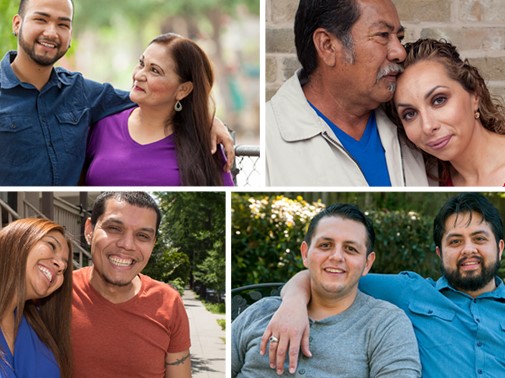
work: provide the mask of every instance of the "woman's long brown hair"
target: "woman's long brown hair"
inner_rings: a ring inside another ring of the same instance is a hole
[[[71,377],[71,352],[70,329],[72,293],[72,249],[70,240],[66,237],[64,227],[49,220],[36,218],[24,218],[11,223],[0,231],[0,319],[4,317],[8,308],[16,297],[16,311],[14,331],[16,335],[23,315],[42,341],[53,353],[60,368],[61,377]],[[65,236],[69,250],[69,264],[64,274],[64,280],[62,286],[49,296],[36,301],[32,300],[26,300],[26,267],[28,255],[37,242],[43,239],[48,233],[53,231],[58,232]],[[0,348],[0,358],[4,358],[4,352]]]
[[[192,82],[193,88],[190,94],[180,101],[183,109],[175,114],[173,122],[178,164],[181,176],[182,185],[189,186],[218,186],[223,184],[222,175],[224,162],[218,153],[212,155],[210,151],[211,131],[214,113],[210,94],[214,80],[211,64],[207,56],[197,44],[191,40],[172,33],[168,33],[158,36],[149,44],[158,44],[168,47],[168,52],[175,64],[175,71],[182,82]]]

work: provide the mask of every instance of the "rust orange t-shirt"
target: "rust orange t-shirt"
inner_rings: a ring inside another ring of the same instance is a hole
[[[73,377],[98,377],[102,378],[115,377],[164,377],[166,353],[173,353],[183,351],[190,348],[189,321],[179,293],[167,284],[154,280],[147,276],[140,274],[142,285],[138,294],[127,302],[115,304],[102,297],[89,283],[90,266],[75,271],[73,275],[73,297],[71,331],[73,350]]]

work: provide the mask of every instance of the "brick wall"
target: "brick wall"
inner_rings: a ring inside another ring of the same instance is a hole
[[[397,8],[402,23],[406,28],[406,42],[415,40],[421,37],[426,37],[439,39],[444,38],[457,46],[462,56],[468,58],[470,63],[478,67],[481,74],[487,80],[490,90],[495,94],[505,98],[505,0],[392,0]],[[272,96],[283,82],[292,75],[295,70],[300,67],[297,59],[294,45],[293,26],[294,18],[299,0],[266,0],[265,18],[266,57],[265,88],[267,101]]]

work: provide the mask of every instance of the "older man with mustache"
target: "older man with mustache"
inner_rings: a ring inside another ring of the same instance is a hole
[[[396,77],[402,70],[401,64],[407,55],[401,43],[404,36],[404,29],[400,22],[396,9],[390,0],[300,0],[294,24],[296,50],[302,68],[285,83],[266,105],[266,185],[280,186],[428,186],[421,155],[409,149],[398,137],[396,128],[378,107],[392,98],[396,85]]]

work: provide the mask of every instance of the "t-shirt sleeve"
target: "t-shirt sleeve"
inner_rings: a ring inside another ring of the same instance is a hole
[[[167,352],[170,353],[175,353],[183,351],[190,348],[191,344],[190,339],[190,334],[189,321],[181,298],[178,296],[173,303],[172,316],[170,323],[170,330],[171,334],[170,343]]]
[[[370,360],[370,377],[401,377],[405,378],[412,377],[421,377],[421,367],[417,342],[412,325],[405,313],[399,309],[394,309],[387,312],[387,316],[374,330],[375,335],[370,339],[374,341],[371,347]]]

